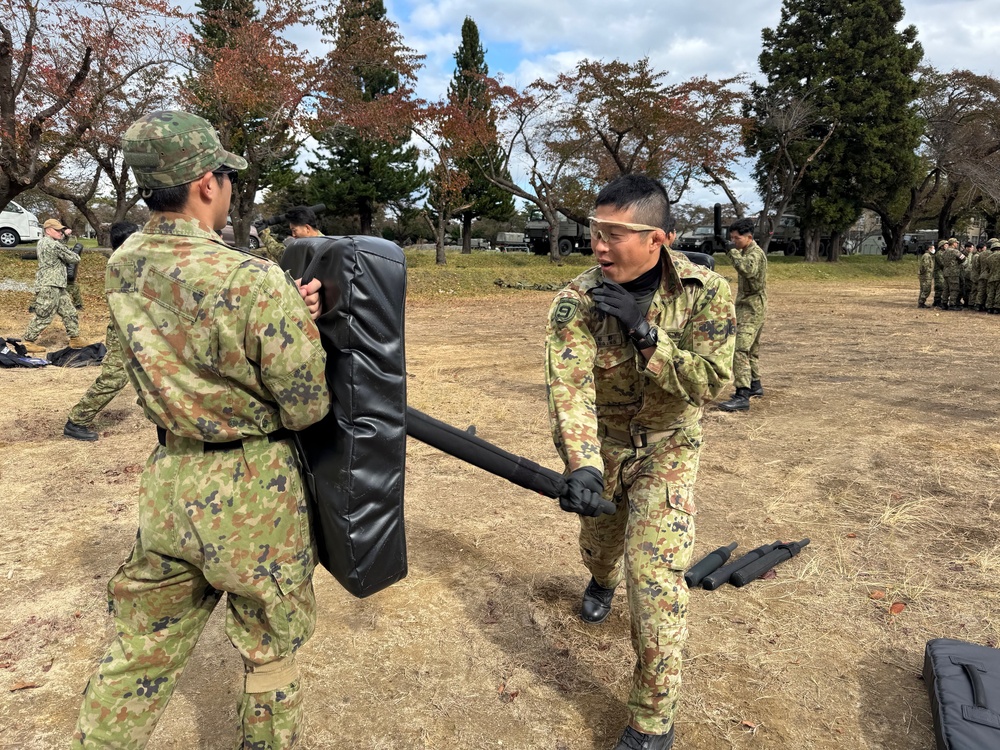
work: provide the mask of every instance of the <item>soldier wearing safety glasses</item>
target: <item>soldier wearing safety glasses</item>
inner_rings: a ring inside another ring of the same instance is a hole
[[[665,750],[673,745],[673,723],[679,695],[682,646],[685,640],[688,593],[683,576],[694,547],[694,485],[702,439],[701,419],[704,409],[731,379],[736,319],[729,285],[721,276],[668,249],[666,229],[672,228],[668,198],[662,184],[638,174],[617,178],[599,193],[591,223],[592,246],[599,265],[580,275],[556,297],[550,310],[546,344],[546,372],[550,417],[555,444],[566,465],[570,490],[562,507],[581,514],[580,549],[591,578],[583,597],[581,616],[586,623],[599,624],[609,616],[615,588],[624,579],[631,621],[632,642],[637,658],[628,705],[630,719],[614,750]],[[616,513],[599,517],[598,502],[602,496],[615,504]]]

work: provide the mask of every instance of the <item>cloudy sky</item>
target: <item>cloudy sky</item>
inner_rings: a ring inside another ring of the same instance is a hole
[[[453,55],[459,43],[462,22],[467,15],[477,22],[491,73],[503,73],[509,82],[521,85],[571,69],[580,59],[593,58],[634,60],[648,55],[657,68],[669,71],[671,80],[678,81],[700,74],[715,78],[744,73],[756,75],[762,28],[776,26],[780,18],[780,0],[700,0],[694,3],[658,0],[543,0],[386,0],[388,15],[400,25],[407,44],[427,56],[420,78],[420,94],[429,99],[443,95],[454,69]],[[904,24],[916,25],[927,63],[943,70],[965,68],[984,74],[1000,74],[1000,0],[906,0]],[[723,198],[709,189],[695,189],[687,198],[704,205]],[[754,205],[756,198],[752,185],[744,179],[737,188],[741,199]]]
[[[463,20],[467,15],[477,22],[491,74],[502,73],[508,82],[519,86],[569,70],[582,58],[635,60],[648,55],[656,68],[668,71],[673,82],[700,75],[716,78],[744,73],[756,75],[762,28],[776,26],[780,18],[781,0],[699,0],[681,3],[674,0],[456,0],[385,0],[388,15],[399,25],[408,45],[427,57],[420,73],[418,93],[428,100],[443,96],[454,70],[454,53],[459,44]],[[1000,0],[905,0],[905,24],[916,25],[927,63],[943,70],[962,68],[985,74],[1000,75]],[[718,199],[711,191],[703,190],[689,195],[694,202],[711,203]],[[749,203],[756,202],[751,184],[745,182],[739,188],[740,198]],[[310,46],[305,38],[299,44]]]

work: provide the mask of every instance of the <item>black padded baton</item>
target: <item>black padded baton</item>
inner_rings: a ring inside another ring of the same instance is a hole
[[[407,407],[406,429],[407,435],[519,486],[551,498],[559,498],[567,492],[567,483],[563,476],[526,458],[508,452],[484,440],[423,413],[411,407]],[[601,499],[601,511],[612,515],[615,511],[614,503]]]
[[[739,559],[720,568],[703,579],[702,584],[706,590],[714,590],[729,580],[736,571],[769,553],[777,546],[781,544],[781,540],[777,540],[771,544],[763,545],[748,552]]]
[[[715,550],[707,555],[689,569],[685,575],[685,580],[689,588],[699,585],[705,577],[718,569],[727,562],[731,555],[738,545],[735,541],[729,545],[721,547]]]
[[[732,574],[730,582],[734,587],[741,587],[757,579],[773,567],[796,555],[806,546],[810,543],[810,539],[806,538],[798,542],[794,542],[778,545],[770,552],[744,566]]]

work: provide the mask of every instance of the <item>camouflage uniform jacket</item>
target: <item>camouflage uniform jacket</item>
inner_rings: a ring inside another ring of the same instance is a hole
[[[737,310],[744,309],[755,312],[763,311],[766,306],[767,259],[763,251],[756,242],[752,241],[743,251],[733,248],[726,252],[738,274],[738,290],[735,303]]]
[[[648,361],[637,351],[615,317],[599,315],[589,292],[604,281],[599,266],[582,273],[556,296],[550,310],[546,344],[546,377],[551,426],[555,444],[569,471],[589,465],[604,473],[599,425],[623,432],[667,431],[693,425],[701,419],[704,405],[712,401],[731,378],[735,341],[735,315],[729,285],[722,276],[688,261],[685,256],[664,249],[661,254],[663,271],[659,289],[654,294],[646,318],[657,331],[658,341],[655,352]]]
[[[960,256],[958,251],[950,247],[946,247],[941,249],[935,254],[936,264],[945,276],[951,278],[957,278],[960,273]]]
[[[928,279],[932,278],[934,272],[935,256],[928,252],[924,252],[920,257],[919,262],[919,278],[924,279]]]
[[[980,272],[981,254],[980,252],[974,250],[968,257],[966,263],[968,278],[971,283],[975,284],[978,280]]]
[[[214,443],[268,434],[283,426],[297,431],[323,418],[331,403],[325,376],[325,357],[318,330],[293,282],[274,263],[228,247],[216,233],[187,216],[155,212],[141,232],[134,233],[109,259],[106,272],[106,291],[113,324],[121,342],[127,372],[147,416],[158,425],[178,436]]]
[[[982,272],[988,282],[1000,282],[1000,249],[995,249],[989,252],[988,257],[984,259],[982,267]]]
[[[67,266],[80,262],[80,256],[71,250],[62,242],[47,235],[38,240],[37,247],[38,268],[36,273],[35,286],[36,290],[46,286],[65,289],[67,285]]]

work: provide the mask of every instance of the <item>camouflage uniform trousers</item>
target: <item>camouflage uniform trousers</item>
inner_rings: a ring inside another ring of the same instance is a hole
[[[933,305],[940,306],[945,301],[944,292],[945,283],[943,273],[939,268],[935,267],[933,279],[934,277]]]
[[[980,277],[978,280],[974,291],[973,304],[977,307],[984,307],[987,300],[988,282],[987,276],[982,271]]]
[[[942,296],[942,301],[950,307],[955,308],[959,307],[961,292],[961,287],[960,278],[956,270],[944,274],[944,288]]]
[[[919,280],[920,290],[918,300],[918,304],[924,304],[931,293],[932,285],[932,278],[928,276],[921,276]]]
[[[985,305],[985,309],[1000,309],[1000,280],[993,280],[992,278],[988,281]]]
[[[88,683],[72,746],[94,748],[144,748],[204,627],[223,592],[228,592],[226,634],[242,656],[247,670],[244,693],[239,705],[243,750],[274,750],[294,747],[300,737],[304,698],[293,655],[311,636],[316,621],[312,581],[315,554],[298,461],[288,441],[268,442],[267,438],[245,438],[241,449],[203,452],[201,442],[168,435],[168,448],[158,446],[147,462],[140,487],[138,535],[132,554],[107,585],[117,636]]]
[[[83,303],[82,294],[79,287],[75,281],[67,283],[67,291],[76,309],[81,311],[83,308]]]
[[[39,287],[35,300],[35,313],[26,330],[23,338],[33,342],[52,322],[57,313],[61,318],[68,336],[72,338],[79,335],[79,318],[70,296],[65,288],[49,286]]]
[[[598,584],[613,589],[624,577],[631,620],[631,640],[637,657],[628,704],[631,723],[646,734],[666,734],[671,728],[678,705],[681,680],[682,648],[688,634],[686,622],[688,591],[683,574],[691,559],[695,534],[693,494],[701,443],[701,427],[697,426],[677,430],[673,435],[639,450],[605,436],[601,451],[605,466],[605,498],[613,500],[618,509],[614,516],[581,517],[580,547],[584,563]]]
[[[105,342],[107,352],[102,362],[101,371],[97,378],[69,414],[69,420],[78,425],[87,426],[91,425],[99,412],[106,407],[128,382],[124,367],[121,346],[113,325],[108,324]]]
[[[760,380],[759,363],[759,354],[760,338],[765,320],[765,310],[762,305],[744,306],[736,304],[737,330],[733,363],[734,381],[734,386],[738,388],[749,388],[752,381]]]

